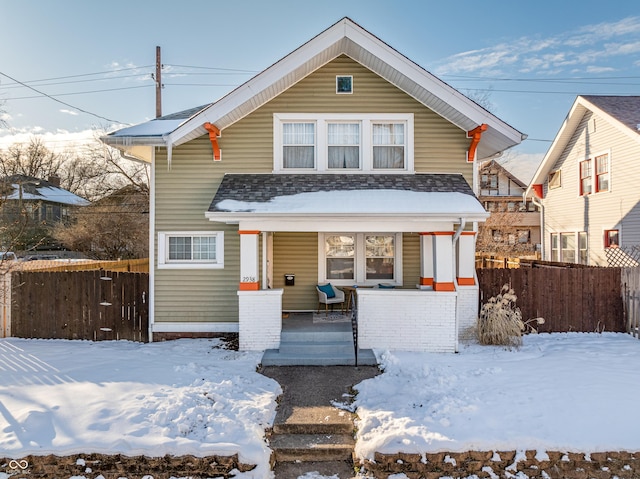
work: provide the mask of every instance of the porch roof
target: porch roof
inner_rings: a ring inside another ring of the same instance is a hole
[[[206,214],[210,220],[231,223],[253,218],[331,217],[416,217],[439,221],[458,221],[461,217],[468,221],[484,221],[488,215],[461,174],[414,174],[410,175],[384,174],[226,174],[223,179]]]

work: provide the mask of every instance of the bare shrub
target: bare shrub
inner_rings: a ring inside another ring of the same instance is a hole
[[[522,333],[538,333],[534,325],[544,323],[544,318],[536,318],[525,321],[522,320],[522,313],[516,305],[517,297],[508,285],[504,285],[498,295],[489,299],[486,303],[482,305],[477,323],[476,332],[479,344],[490,345],[499,345],[516,348],[522,345]]]

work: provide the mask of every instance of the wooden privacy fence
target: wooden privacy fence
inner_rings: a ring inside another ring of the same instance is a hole
[[[148,295],[149,275],[145,273],[115,272],[95,270],[93,271],[51,272],[18,271],[12,273],[11,284],[11,335],[15,337],[59,339],[114,340],[121,339],[148,342]]]
[[[480,289],[480,300],[481,304],[499,293],[503,285],[508,284],[513,289],[517,299],[516,305],[520,308],[524,320],[543,316],[545,323],[537,327],[539,332],[564,332],[575,331],[584,332],[605,331],[626,332],[625,318],[623,305],[620,268],[521,268],[519,269],[482,269],[477,271]]]

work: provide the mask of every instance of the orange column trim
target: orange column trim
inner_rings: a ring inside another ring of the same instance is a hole
[[[221,161],[221,151],[219,146],[218,139],[221,135],[221,131],[214,125],[206,121],[203,126],[209,133],[210,143],[211,141],[214,157],[214,161]]]
[[[259,290],[259,282],[242,282],[240,283],[239,284],[239,290],[242,291],[255,291]]]
[[[487,130],[488,125],[484,123],[473,129],[467,132],[467,137],[472,140],[468,150],[467,159],[468,162],[473,162],[476,155],[477,147],[479,143],[483,132]]]
[[[472,231],[465,231],[461,232],[461,235],[476,235],[476,232]]]
[[[454,234],[454,232],[452,231],[446,231],[444,232],[433,232],[428,234],[430,234],[438,236],[447,236],[445,235],[453,236]]]
[[[421,277],[420,280],[420,285],[423,286],[433,286],[433,278],[425,278]]]
[[[433,286],[434,291],[455,291],[455,284],[452,282],[441,282],[439,283],[434,283]]]
[[[245,234],[251,234],[256,235],[261,233],[261,231],[257,230],[240,230],[239,229],[238,234],[242,235]]]
[[[463,286],[474,286],[475,284],[475,282],[474,278],[457,278],[457,281],[458,285]]]

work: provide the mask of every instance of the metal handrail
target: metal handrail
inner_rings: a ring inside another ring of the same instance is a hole
[[[355,366],[358,367],[358,324],[357,303],[355,295],[355,291],[351,291],[350,294],[349,302],[351,306],[351,319],[353,338],[354,349],[355,361]]]

